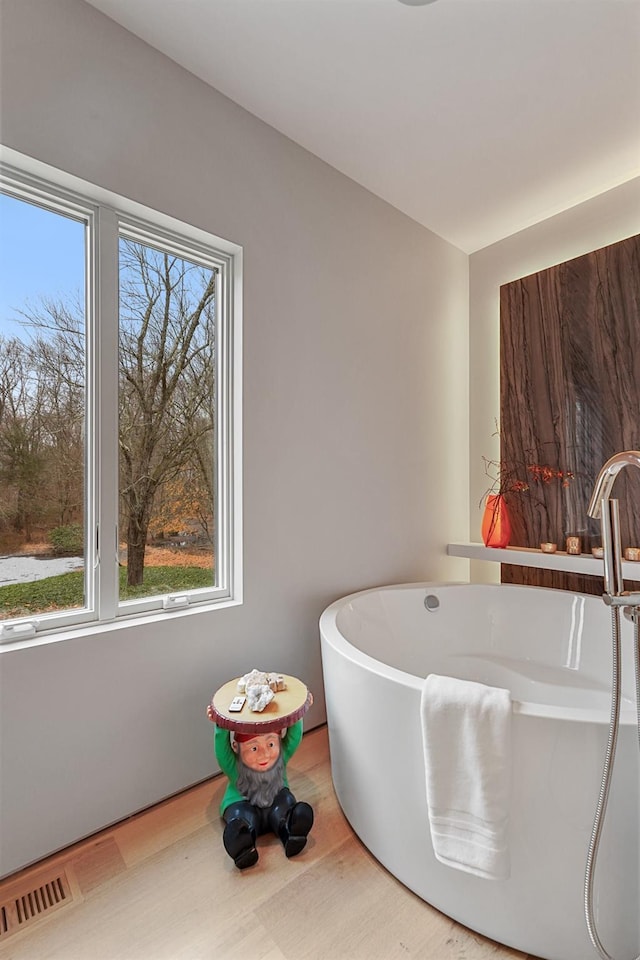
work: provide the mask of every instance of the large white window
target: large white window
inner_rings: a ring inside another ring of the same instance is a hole
[[[0,642],[19,640],[79,623],[112,621],[152,611],[170,611],[201,604],[238,602],[240,598],[239,409],[241,248],[83,184],[79,192],[3,164],[0,185]]]

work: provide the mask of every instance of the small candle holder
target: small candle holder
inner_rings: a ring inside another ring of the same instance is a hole
[[[604,553],[604,549],[601,545],[597,545],[592,547],[592,555],[596,558],[603,558]]]
[[[569,555],[579,555],[582,551],[581,537],[572,535],[566,538],[566,553]]]
[[[557,552],[557,544],[552,542],[543,542],[539,545],[542,552],[550,554]]]
[[[636,547],[627,547],[624,551],[624,559],[631,561],[640,561],[640,548]]]

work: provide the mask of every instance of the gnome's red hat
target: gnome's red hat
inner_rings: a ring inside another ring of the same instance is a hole
[[[248,733],[244,733],[233,731],[233,737],[236,742],[240,743],[249,741],[261,735],[259,732]],[[287,729],[281,729],[283,730],[270,731],[270,733],[281,737],[287,733]]]

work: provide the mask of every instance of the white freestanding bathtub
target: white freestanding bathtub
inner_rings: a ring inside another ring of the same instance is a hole
[[[425,583],[368,590],[339,600],[324,611],[320,623],[332,774],[338,800],[352,827],[374,856],[408,888],[455,920],[495,940],[547,960],[589,960],[597,956],[587,933],[583,904],[584,870],[606,750],[610,708],[611,618],[601,598],[531,587]],[[510,834],[511,875],[508,880],[486,880],[441,864],[433,855],[428,819],[420,712],[422,680],[432,672],[510,689],[513,702],[513,762]],[[631,624],[621,616],[624,678],[618,753],[598,859],[594,900],[599,937],[614,960],[628,960],[640,953],[639,896],[639,785]]]

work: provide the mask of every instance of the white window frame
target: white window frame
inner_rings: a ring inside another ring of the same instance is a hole
[[[85,222],[88,230],[86,274],[87,360],[85,464],[85,581],[87,585],[86,608],[0,621],[0,643],[23,641],[82,625],[124,622],[146,615],[164,613],[174,617],[176,611],[224,606],[242,603],[241,405],[242,335],[242,247],[2,147],[0,151],[0,184],[6,193]],[[118,312],[119,238],[123,236],[163,248],[217,270],[216,303],[216,488],[215,539],[216,586],[120,602],[118,595]]]

